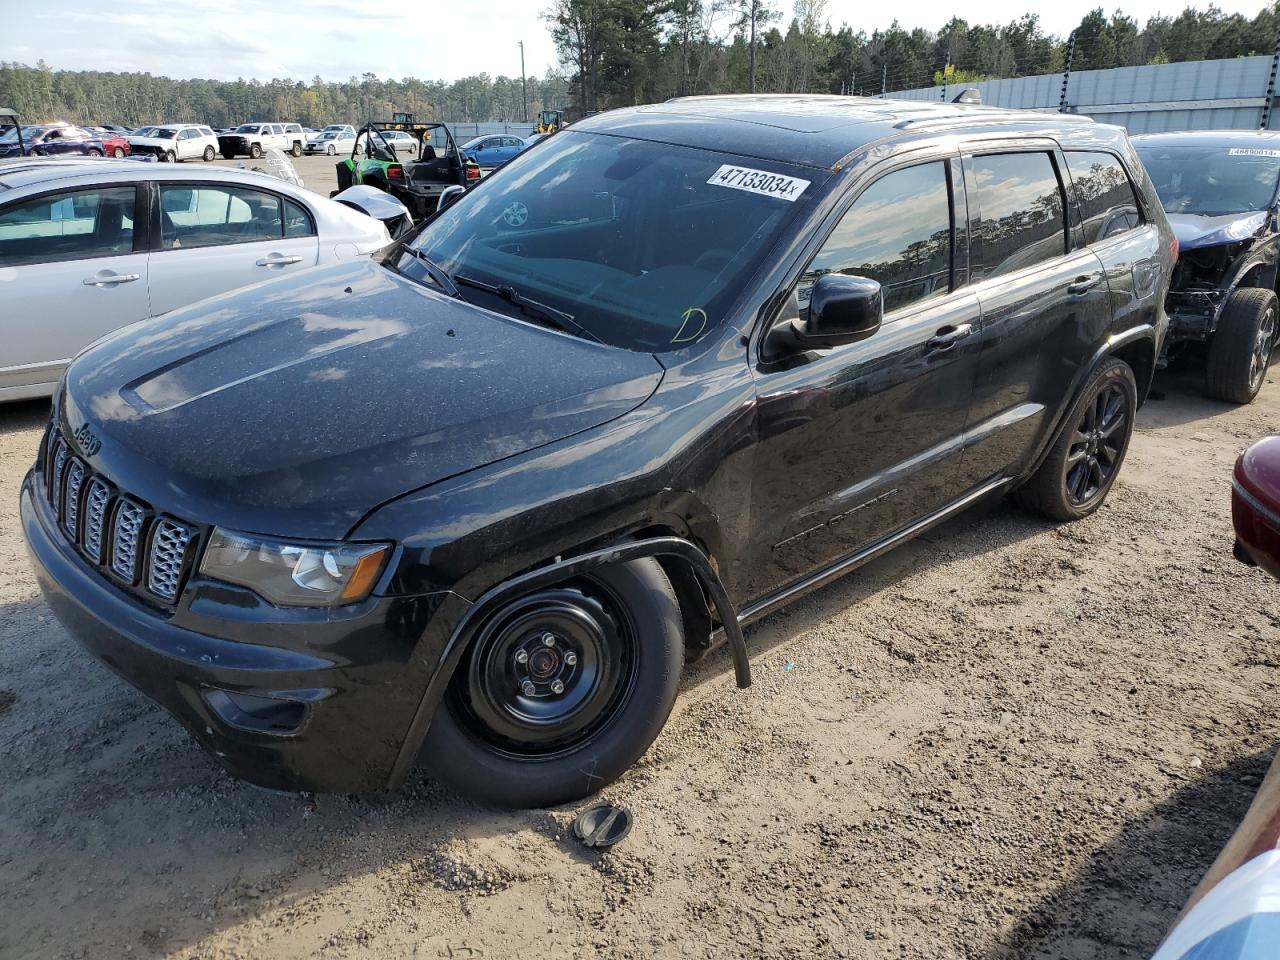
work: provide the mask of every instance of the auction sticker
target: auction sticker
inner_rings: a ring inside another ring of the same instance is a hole
[[[1228,156],[1247,156],[1270,157],[1280,157],[1280,149],[1252,148],[1231,148],[1228,152]]]
[[[777,198],[793,202],[801,196],[810,184],[810,181],[769,172],[731,165],[723,165],[707,180],[707,184],[725,187]]]

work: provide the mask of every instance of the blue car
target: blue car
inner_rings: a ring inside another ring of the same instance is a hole
[[[26,156],[103,156],[105,152],[104,144],[99,136],[82,128],[63,123],[27,125],[22,128],[20,141],[17,128],[9,128],[0,138],[0,158]]]
[[[483,169],[493,169],[505,163],[527,148],[526,142],[519,137],[508,135],[491,135],[474,138],[463,145],[462,150]]]

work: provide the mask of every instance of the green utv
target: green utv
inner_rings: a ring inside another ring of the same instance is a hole
[[[435,212],[440,196],[449,187],[468,189],[481,179],[480,168],[458,146],[449,128],[444,123],[418,123],[409,114],[397,114],[395,121],[364,124],[358,132],[351,155],[337,163],[338,193],[356,185],[366,185],[388,192],[405,204],[415,222]],[[384,131],[405,129],[417,142],[414,159],[402,161]]]

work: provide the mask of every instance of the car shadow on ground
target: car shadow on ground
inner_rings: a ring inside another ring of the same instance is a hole
[[[46,399],[37,399],[0,404],[0,436],[41,428],[47,423],[50,415],[50,401]]]
[[[1094,852],[1082,870],[1067,882],[1050,890],[1044,898],[1018,921],[1009,935],[988,955],[990,960],[1134,960],[1151,956],[1176,919],[1189,895],[1242,819],[1275,753],[1268,747],[1189,781],[1171,770],[1165,774],[1182,782],[1170,795],[1143,816],[1123,824],[1116,835]]]
[[[1204,395],[1205,373],[1204,362],[1191,358],[1176,362],[1165,370],[1157,372],[1152,385],[1149,401],[1140,414],[1139,428],[1160,429],[1201,421],[1207,422],[1236,410],[1239,406],[1228,402],[1209,398]],[[1264,393],[1280,389],[1280,351],[1276,351],[1261,389]]]

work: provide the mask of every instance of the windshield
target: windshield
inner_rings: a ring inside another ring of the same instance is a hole
[[[565,133],[535,152],[522,154],[430,222],[411,244],[451,275],[514,291],[566,314],[600,340],[621,347],[649,352],[675,349],[700,340],[720,324],[777,236],[818,191],[809,184],[820,172],[759,159],[738,166],[734,155],[595,134]],[[462,295],[487,308],[502,309],[501,300],[465,285]],[[404,273],[422,269],[407,254],[396,265]]]
[[[143,137],[151,137],[155,132],[155,127],[143,127],[134,131],[134,136]]]
[[[176,137],[177,131],[173,129],[163,128],[157,128],[152,131],[150,136],[160,139],[172,139]]]
[[[249,124],[241,124],[235,131],[239,133],[257,133],[259,130],[259,125]]]
[[[1166,212],[1172,214],[1227,215],[1268,209],[1275,197],[1280,176],[1280,148],[1213,146],[1169,146],[1137,143],[1137,150],[1155,186]]]

